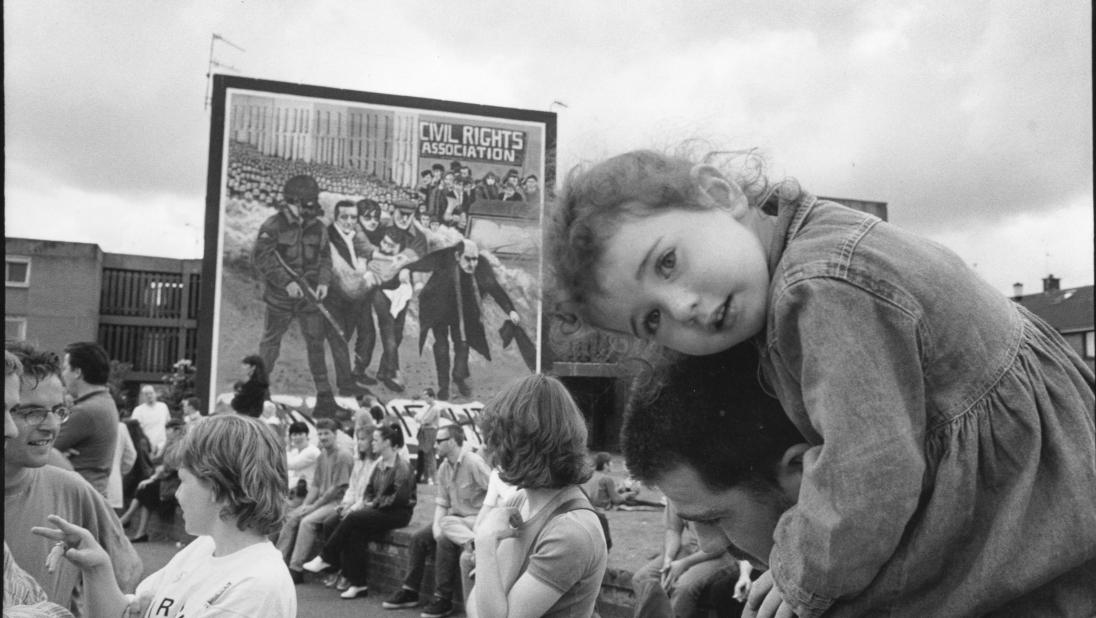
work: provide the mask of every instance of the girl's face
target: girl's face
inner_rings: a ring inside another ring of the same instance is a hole
[[[368,430],[368,428],[363,428],[360,430],[356,430],[355,433],[357,437],[357,446],[359,453],[365,453],[369,452],[373,442],[373,432]]]
[[[190,534],[195,535],[209,534],[212,529],[214,523],[220,516],[221,505],[217,500],[210,484],[200,479],[185,468],[180,468],[178,472],[180,483],[175,495],[183,513],[186,531]]]
[[[247,363],[241,363],[240,370],[240,375],[243,380],[247,381],[253,374],[255,367]]]
[[[757,235],[727,210],[720,208],[697,210],[669,208],[640,216],[624,215],[618,229],[607,241],[604,255],[595,270],[601,292],[591,299],[590,307],[594,324],[602,328],[635,336],[687,354],[706,355],[722,351],[760,332],[765,324],[769,278],[765,251]]]

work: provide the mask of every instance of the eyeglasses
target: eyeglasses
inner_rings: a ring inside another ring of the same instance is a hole
[[[49,413],[53,413],[62,424],[70,417],[70,409],[63,404],[58,404],[52,408],[48,408],[40,406],[24,406],[18,405],[12,408],[11,412],[23,419],[26,423],[37,427],[45,421]]]
[[[447,437],[443,438],[436,438],[434,443],[438,444],[442,443],[451,439],[451,437]]]

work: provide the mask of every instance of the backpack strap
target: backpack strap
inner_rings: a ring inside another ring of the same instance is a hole
[[[576,510],[588,510],[592,512],[596,515],[597,513],[587,497],[585,496],[573,498],[562,503],[555,508],[547,518],[543,519],[539,526],[534,530],[523,531],[528,534],[531,539],[525,547],[525,555],[522,566],[521,572],[525,572],[531,557],[532,552],[543,530],[549,522],[558,516]]]

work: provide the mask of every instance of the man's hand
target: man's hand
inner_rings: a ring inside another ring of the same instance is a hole
[[[752,583],[749,576],[740,576],[735,585],[733,595],[735,600],[744,604],[747,599]]]
[[[675,586],[678,579],[689,569],[684,559],[672,560],[669,565],[664,566],[661,570],[661,575],[660,582],[663,589],[670,594]]]
[[[783,600],[782,593],[775,583],[772,578],[771,571],[766,571],[752,584],[742,618],[795,618],[795,613],[790,605]]]
[[[80,451],[74,448],[70,448],[62,452],[65,457],[70,459],[75,456],[79,455]]]
[[[520,324],[520,317],[516,310],[511,310],[508,315],[510,321],[516,325]]]
[[[328,293],[328,284],[319,284],[316,289],[315,293],[318,300],[322,301],[326,297]]]
[[[303,292],[297,282],[291,281],[286,285],[285,289],[288,295],[292,298],[303,298]]]

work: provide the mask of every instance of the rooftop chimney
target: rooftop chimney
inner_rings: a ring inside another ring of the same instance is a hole
[[[1013,284],[1014,298],[1018,299],[1023,297],[1023,284],[1019,282]]]
[[[1060,288],[1060,279],[1055,277],[1051,274],[1050,274],[1042,280],[1043,284],[1043,291],[1045,292],[1058,291]]]

